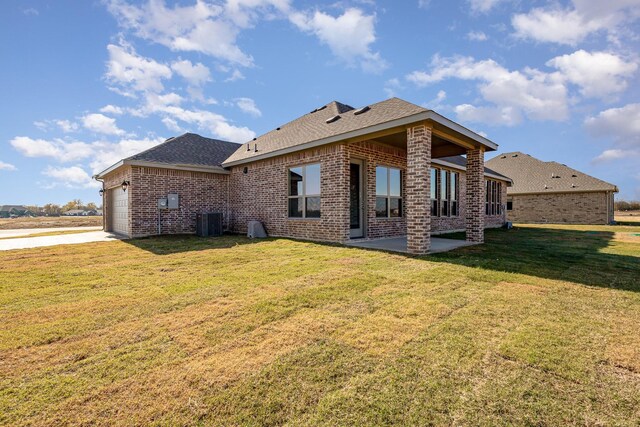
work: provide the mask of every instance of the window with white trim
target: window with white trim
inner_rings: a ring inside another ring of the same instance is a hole
[[[499,215],[502,213],[502,183],[497,181],[491,180],[486,180],[485,214],[488,216]]]
[[[321,213],[320,204],[321,206],[320,187],[320,164],[312,164],[291,168],[289,170],[288,177],[289,183],[288,217],[292,218],[320,218]]]
[[[401,169],[383,166],[378,166],[376,169],[376,217],[383,218],[403,217],[402,194],[402,174]]]

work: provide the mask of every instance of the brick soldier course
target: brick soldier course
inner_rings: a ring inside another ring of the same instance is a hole
[[[431,111],[395,98],[357,110],[345,104],[333,102],[242,145],[186,134],[118,163],[97,176],[106,189],[116,188],[128,180],[128,235],[134,237],[161,234],[194,233],[196,213],[219,212],[223,214],[225,230],[244,234],[249,220],[262,221],[269,235],[343,243],[350,239],[350,162],[357,159],[363,166],[362,206],[364,238],[375,238],[407,235],[407,252],[418,254],[428,253],[431,233],[466,229],[468,241],[482,242],[484,226],[501,226],[505,222],[504,209],[485,220],[485,176],[502,181],[504,193],[510,179],[484,169],[483,154],[497,147],[494,143]],[[316,218],[289,218],[289,169],[306,165],[320,165],[320,216]],[[430,166],[458,172],[458,212],[431,218],[430,183]],[[376,216],[376,169],[380,166],[401,170],[401,215]],[[177,209],[158,209],[157,201],[171,193],[179,194],[180,202]],[[110,191],[104,191],[105,229],[110,229]],[[464,158],[455,154],[467,154],[467,166]]]

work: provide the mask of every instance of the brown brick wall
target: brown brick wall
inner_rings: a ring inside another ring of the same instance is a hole
[[[608,192],[587,192],[583,193],[561,193],[517,195],[508,196],[513,202],[513,210],[507,212],[507,219],[513,222],[528,223],[556,223],[579,224],[609,224],[612,220],[612,210],[610,209],[612,197]]]
[[[159,234],[158,221],[160,216],[160,234],[174,234],[195,233],[195,223],[196,213],[213,212],[222,212],[226,226],[228,214],[227,209],[228,175],[158,168],[153,168],[133,166],[123,168],[105,177],[105,187],[120,186],[124,179],[130,181],[129,192],[129,226],[130,236],[137,237]],[[157,207],[157,199],[166,198],[169,193],[179,194],[179,208],[159,211]],[[105,195],[105,213],[109,224],[109,211],[110,207],[108,192]],[[109,225],[106,230],[111,230]]]
[[[349,238],[349,158],[345,144],[335,144],[233,167],[231,168],[230,185],[231,229],[236,232],[246,233],[248,220],[257,220],[262,222],[270,236],[280,236],[314,240],[343,242]],[[288,217],[288,168],[313,163],[320,163],[321,173],[321,218],[313,218],[305,219]],[[247,174],[243,173],[246,166]]]

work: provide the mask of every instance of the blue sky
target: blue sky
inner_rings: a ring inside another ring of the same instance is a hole
[[[395,96],[433,109],[485,135],[500,145],[500,151],[523,151],[544,160],[556,160],[620,186],[619,198],[640,199],[640,0],[567,1],[465,0],[459,2],[430,0],[317,2],[286,0],[185,0],[180,2],[107,0],[103,1],[49,1],[5,0],[0,7],[0,203],[39,204],[71,200],[99,201],[98,184],[89,177],[114,162],[186,131],[242,143],[334,99],[357,107]]]

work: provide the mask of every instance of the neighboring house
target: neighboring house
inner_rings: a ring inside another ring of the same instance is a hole
[[[85,210],[83,209],[70,209],[70,210],[63,212],[63,216],[83,216],[87,215]]]
[[[222,212],[226,230],[244,233],[250,220],[262,221],[269,235],[344,243],[351,239],[407,236],[407,252],[420,254],[429,251],[431,232],[466,230],[468,241],[483,242],[485,226],[501,226],[505,221],[505,199],[509,178],[484,168],[484,152],[497,149],[495,143],[432,111],[396,98],[357,109],[338,102],[332,102],[242,145],[211,139],[188,133],[134,156],[124,159],[95,177],[103,182],[105,223],[106,230],[134,237],[170,233],[194,233],[197,212]],[[485,205],[487,185],[491,189],[489,211]]]
[[[534,223],[606,224],[613,223],[614,193],[618,192],[618,188],[614,185],[588,175],[557,162],[545,162],[521,152],[513,152],[496,156],[487,162],[487,166],[501,174],[509,176],[513,181],[513,186],[507,190],[507,218],[513,222]]]
[[[7,218],[27,216],[34,216],[34,214],[28,210],[25,206],[19,205],[2,205],[0,208],[0,218]]]

